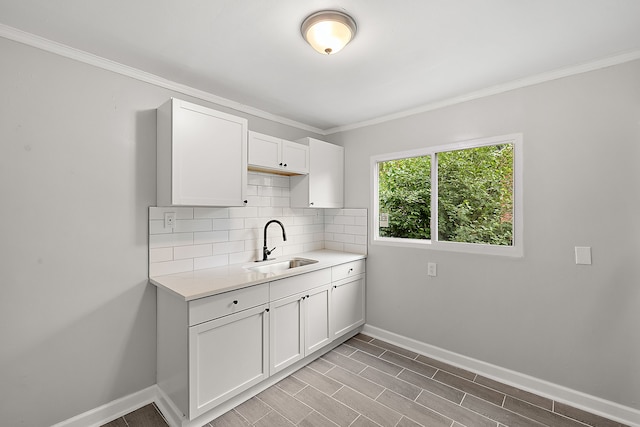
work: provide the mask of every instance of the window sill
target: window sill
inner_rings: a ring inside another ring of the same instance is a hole
[[[416,248],[443,251],[452,252],[502,256],[513,257],[524,257],[523,248],[517,245],[511,246],[502,246],[482,244],[450,242],[443,242],[428,240],[402,239],[400,238],[388,238],[372,236],[371,241],[373,245],[402,247],[409,248]]]

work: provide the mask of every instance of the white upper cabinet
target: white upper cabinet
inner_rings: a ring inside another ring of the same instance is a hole
[[[247,164],[247,140],[248,124],[246,119],[217,111],[181,100],[173,98],[157,109],[157,205],[162,206],[180,205],[203,206],[242,206],[246,204]]]
[[[309,151],[308,147],[301,144],[285,140],[282,140],[282,158],[283,166],[290,172],[294,172],[302,174],[307,174],[309,171]]]
[[[309,151],[308,146],[251,131],[250,130],[248,138],[248,167],[253,170],[272,172],[288,175],[301,174],[307,174],[309,170]]]
[[[308,207],[317,208],[342,208],[344,204],[344,149],[340,146],[311,138],[306,138],[297,141],[309,147],[310,162],[308,175],[291,177],[290,185],[291,193],[291,207],[304,208]]]

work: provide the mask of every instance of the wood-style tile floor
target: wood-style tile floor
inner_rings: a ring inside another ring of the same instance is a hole
[[[360,334],[271,387],[203,427],[292,427],[338,426],[347,427],[485,427],[580,427],[591,426],[602,427],[625,426],[621,424],[494,381],[476,374]],[[149,405],[107,424],[104,427],[145,427],[168,426],[154,405]]]

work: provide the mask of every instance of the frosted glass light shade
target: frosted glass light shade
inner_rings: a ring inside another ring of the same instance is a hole
[[[313,14],[306,18],[301,27],[301,32],[304,39],[317,51],[322,54],[335,54],[354,38],[356,31],[356,25],[353,19],[347,15],[343,13],[335,11],[322,11]]]

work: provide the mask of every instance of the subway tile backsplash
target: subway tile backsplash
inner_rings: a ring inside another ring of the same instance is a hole
[[[155,276],[251,262],[261,257],[264,226],[269,219],[278,219],[284,224],[287,234],[287,241],[282,241],[282,231],[276,223],[268,228],[268,242],[271,247],[277,247],[272,256],[278,257],[315,250],[327,249],[366,254],[367,250],[367,209],[304,209],[290,208],[289,189],[289,177],[253,172],[249,172],[247,198],[249,202],[247,207],[214,208],[194,207],[149,207],[149,275]],[[164,227],[164,212],[176,212],[176,223],[173,229]]]
[[[325,242],[324,247],[327,249],[337,250],[347,252],[367,254],[367,209],[325,209],[324,216],[325,231],[324,236]]]

